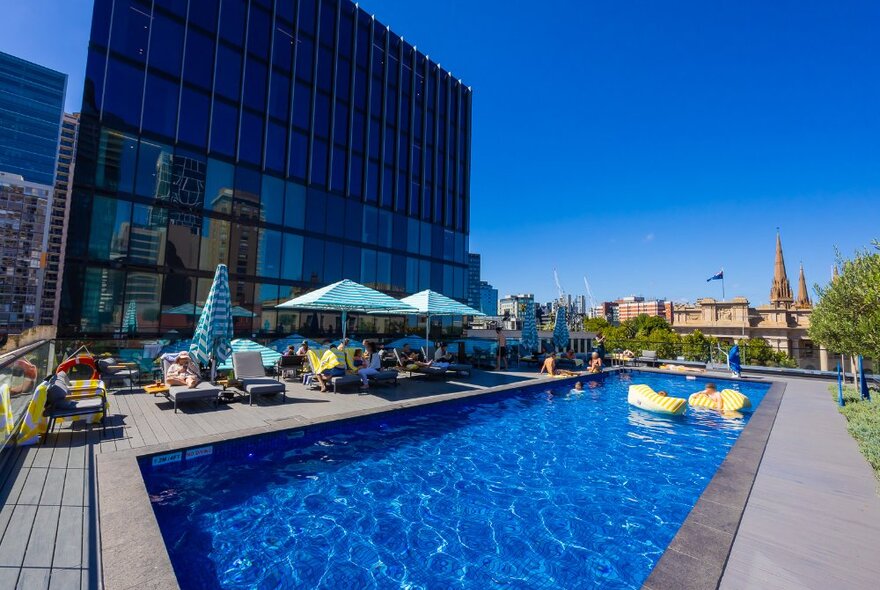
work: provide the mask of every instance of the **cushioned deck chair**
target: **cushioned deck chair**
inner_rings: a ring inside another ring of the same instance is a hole
[[[207,381],[201,381],[195,388],[191,388],[185,385],[168,385],[168,392],[163,394],[172,401],[174,406],[174,412],[177,413],[178,403],[183,402],[202,400],[209,400],[213,401],[216,407],[221,390],[221,387],[214,385]],[[163,376],[167,376],[168,370],[174,361],[166,355],[162,360]]]
[[[249,396],[249,405],[253,404],[254,395],[264,396],[281,394],[283,404],[286,400],[285,392],[286,388],[285,384],[267,376],[262,361],[262,354],[258,351],[233,352],[232,359],[233,368],[236,379],[242,383],[241,387]]]
[[[47,432],[43,439],[44,444],[55,427],[57,419],[80,417],[101,413],[101,426],[105,426],[107,403],[107,392],[103,382],[99,380],[87,380],[71,381],[64,371],[49,380],[46,395],[46,401],[43,414],[48,420]]]
[[[448,368],[431,366],[425,366],[419,365],[408,360],[404,360],[395,348],[395,353],[400,367],[408,372],[411,377],[415,373],[433,377],[441,377],[449,373]]]
[[[358,375],[347,374],[330,378],[329,385],[331,386],[334,393],[339,393],[341,389],[352,388],[358,388],[361,383],[361,379]],[[306,356],[310,372],[303,376],[303,383],[314,389],[318,388],[320,385],[315,375],[323,371],[318,365],[321,361],[315,361],[317,354],[313,352]]]

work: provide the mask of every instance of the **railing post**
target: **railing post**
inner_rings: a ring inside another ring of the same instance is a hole
[[[838,405],[842,408],[845,404],[843,394],[842,371],[840,362],[837,365],[838,395]]]

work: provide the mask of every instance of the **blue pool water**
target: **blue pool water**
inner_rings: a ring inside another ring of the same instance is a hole
[[[726,419],[711,411],[690,410],[682,417],[663,417],[630,407],[625,400],[630,383],[645,383],[681,397],[701,389],[707,380],[633,372],[586,384],[584,393],[570,393],[571,382],[554,390],[535,386],[473,400],[390,414],[299,432],[293,431],[216,445],[211,454],[154,467],[152,458],[142,459],[142,471],[178,580],[183,588],[344,588],[639,588],[646,578],[749,419]],[[720,382],[719,386],[740,389],[758,405],[768,385]]]

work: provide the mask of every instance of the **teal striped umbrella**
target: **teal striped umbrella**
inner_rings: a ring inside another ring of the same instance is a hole
[[[536,351],[539,346],[538,335],[535,314],[535,306],[531,300],[521,304],[524,308],[522,310],[523,324],[521,340],[521,346],[526,352],[530,353]]]
[[[275,365],[277,361],[282,355],[278,352],[270,348],[248,339],[233,339],[231,342],[231,348],[233,353],[253,351],[261,352],[262,360],[264,367],[270,367]],[[218,370],[227,370],[232,369],[231,355],[223,363],[218,366]]]
[[[565,350],[569,342],[569,332],[566,320],[566,311],[564,307],[560,306],[557,310],[556,319],[553,334],[553,341],[556,347],[561,350]]]
[[[193,342],[190,348],[190,355],[197,361],[203,364],[212,363],[211,379],[213,382],[216,372],[216,363],[225,361],[230,355],[232,350],[230,343],[233,333],[233,325],[231,307],[231,300],[227,265],[219,264],[217,268],[206,302],[198,321],[193,338]]]
[[[275,340],[269,343],[269,347],[282,354],[289,346],[292,345],[298,348],[307,338],[297,333],[281,338]],[[309,345],[311,348],[312,344],[310,341]]]
[[[161,312],[162,314],[171,315],[200,315],[204,309],[191,303],[186,303]],[[234,306],[232,309],[232,317],[255,317],[256,314],[240,306]]]
[[[137,310],[136,301],[130,301],[125,314],[122,328],[124,333],[132,334],[138,332]]]
[[[426,315],[426,352],[430,348],[429,341],[430,320],[432,316],[484,316],[485,314],[480,311],[463,304],[440,293],[428,289],[399,300],[414,309],[414,311],[400,313]]]
[[[399,300],[350,280],[346,279],[296,297],[275,307],[281,309],[308,309],[318,311],[339,311],[342,315],[342,337],[346,335],[347,316],[348,312],[374,312],[399,313],[416,312],[413,308]]]

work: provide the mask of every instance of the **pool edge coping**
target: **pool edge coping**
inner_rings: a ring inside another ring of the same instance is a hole
[[[770,388],[746,426],[643,584],[641,590],[717,589],[720,584],[769,440],[787,385],[784,381],[757,379],[770,384]]]
[[[180,588],[148,494],[138,461],[142,457],[256,436],[394,412],[410,408],[432,405],[540,385],[558,384],[578,380],[596,380],[605,375],[632,370],[670,375],[668,371],[639,367],[613,367],[597,375],[584,374],[563,378],[539,378],[491,387],[429,396],[368,408],[313,418],[285,418],[264,426],[191,438],[186,440],[97,454],[95,464],[97,487],[97,507],[102,587],[106,590],[153,589]],[[642,587],[652,590],[665,590],[668,586],[647,586],[656,570],[671,552],[673,544],[682,532],[678,532]],[[770,383],[771,387],[765,396],[765,402],[779,385],[784,392],[784,383],[759,378],[740,380]],[[751,419],[719,469],[724,468],[740,441],[753,424]],[[714,477],[681,527],[687,524],[713,484]],[[733,542],[732,537],[724,557],[725,564]],[[725,376],[712,376],[718,379],[735,380]],[[762,402],[753,419],[766,405]],[[749,483],[749,491],[756,475],[752,474]],[[774,420],[779,407],[777,403],[773,413]],[[745,506],[744,499],[737,526]],[[676,552],[688,559],[693,560],[690,556]],[[724,567],[718,573],[719,582]],[[766,437],[761,452],[766,445]]]

